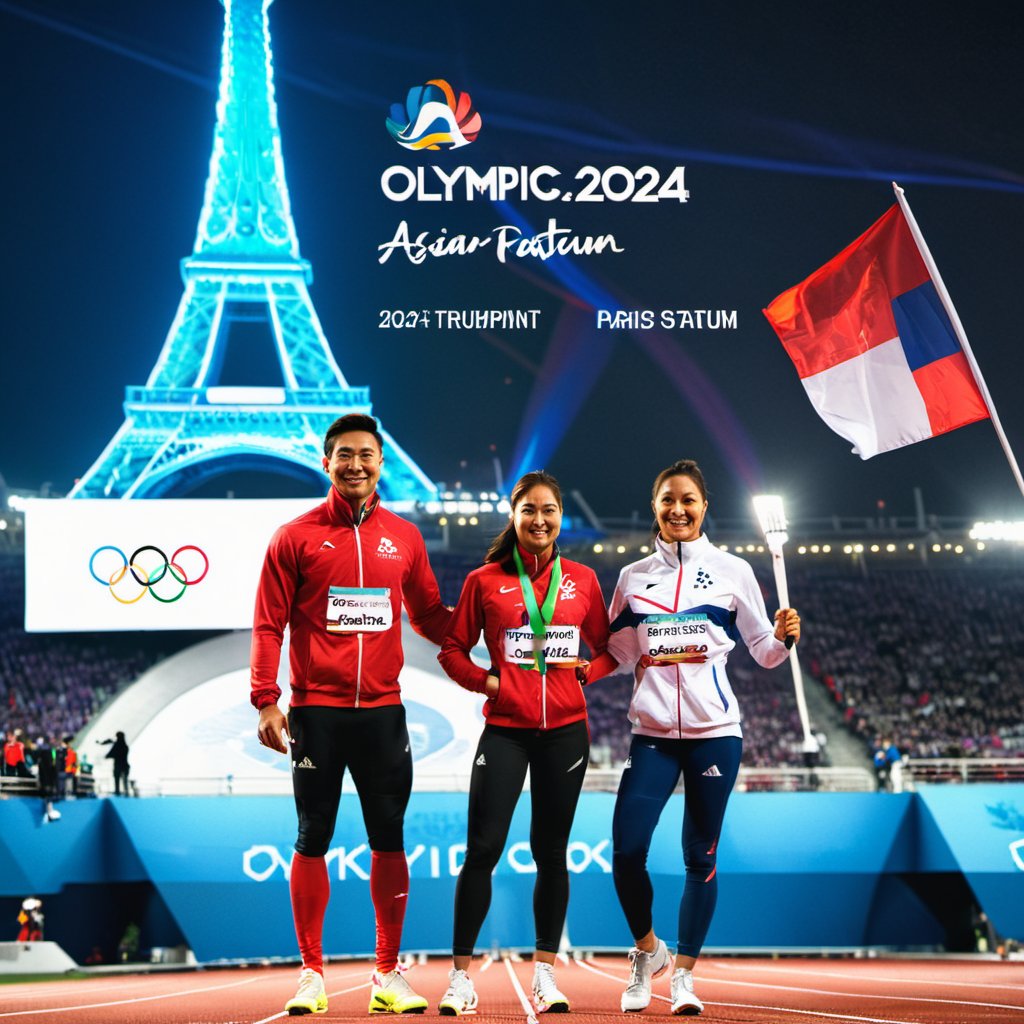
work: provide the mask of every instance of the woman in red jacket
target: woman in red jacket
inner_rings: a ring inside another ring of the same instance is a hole
[[[561,557],[555,542],[561,526],[562,500],[557,480],[539,470],[524,475],[512,490],[510,522],[489,548],[483,565],[468,576],[438,659],[450,677],[468,690],[486,694],[485,725],[475,756],[470,786],[466,856],[456,887],[452,968],[449,987],[439,1005],[441,1014],[458,1015],[476,1008],[477,996],[467,972],[477,938],[491,902],[491,875],[503,851],[514,810],[529,768],[531,779],[531,849],[537,869],[533,906],[537,933],[532,1000],[537,1012],[569,1010],[568,1001],[555,984],[553,966],[563,928],[568,898],[567,843],[590,752],[586,702],[581,686],[616,667],[607,653],[608,619],[598,581],[591,569]],[[492,667],[482,669],[469,658],[483,631]],[[584,658],[584,643],[592,660]]]

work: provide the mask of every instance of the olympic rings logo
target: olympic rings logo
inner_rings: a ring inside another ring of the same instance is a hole
[[[113,598],[123,605],[135,604],[147,594],[159,602],[169,604],[180,600],[188,588],[202,582],[209,570],[209,560],[205,552],[195,545],[182,545],[169,557],[155,545],[142,545],[128,557],[118,546],[104,545],[95,550],[89,560],[89,573],[100,584],[108,587]],[[113,552],[119,557],[120,563],[108,572],[112,560],[109,555],[99,560],[106,565],[101,576],[97,571],[97,559],[105,552]],[[201,558],[201,571],[190,575],[178,560],[187,552],[193,552],[186,561],[196,569]],[[160,561],[154,558],[146,552],[153,553]],[[138,593],[134,593],[134,585],[138,586]]]

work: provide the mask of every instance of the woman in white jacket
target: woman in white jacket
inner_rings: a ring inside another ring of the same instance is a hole
[[[659,473],[651,494],[657,532],[653,554],[622,569],[610,609],[611,633],[608,651],[625,668],[633,668],[635,680],[629,716],[634,736],[618,791],[613,820],[613,874],[617,893],[636,945],[630,952],[631,978],[621,1000],[622,1011],[641,1011],[651,1002],[651,979],[666,971],[672,962],[666,944],[654,934],[652,913],[653,891],[645,863],[654,828],[681,775],[684,779],[685,803],[682,838],[686,880],[679,911],[678,944],[671,986],[672,1014],[699,1014],[704,1007],[693,991],[692,971],[709,928],[717,896],[716,849],[727,802],[738,772],[743,744],[739,710],[725,669],[729,654],[741,638],[760,665],[773,668],[786,660],[790,646],[800,638],[800,620],[794,609],[777,610],[773,629],[752,569],[744,560],[715,548],[701,531],[708,504],[704,476],[693,460],[681,460]]]

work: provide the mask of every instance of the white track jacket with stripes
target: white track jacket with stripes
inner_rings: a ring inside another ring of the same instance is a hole
[[[786,645],[775,638],[757,579],[747,561],[716,548],[704,535],[695,541],[666,543],[658,535],[653,554],[622,569],[610,607],[611,633],[607,651],[625,668],[633,668],[635,680],[629,715],[633,733],[658,737],[689,739],[742,735],[739,709],[726,670],[727,657],[741,637],[758,664],[771,669],[788,658]],[[645,669],[640,658],[654,659]]]

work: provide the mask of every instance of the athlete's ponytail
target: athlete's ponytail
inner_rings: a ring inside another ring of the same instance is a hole
[[[492,541],[484,559],[484,563],[502,562],[510,558],[517,539],[513,515],[516,507],[533,487],[540,485],[547,486],[552,492],[561,512],[563,508],[561,490],[555,477],[542,470],[527,472],[517,481],[512,490],[510,498],[510,514],[509,521],[504,528]]]

